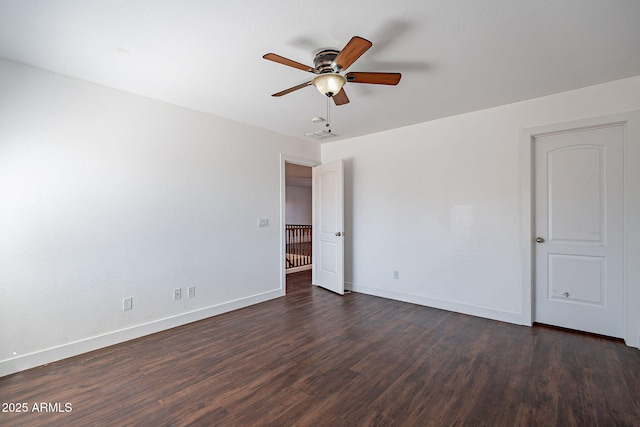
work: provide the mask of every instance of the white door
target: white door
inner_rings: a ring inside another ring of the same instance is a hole
[[[623,226],[623,159],[624,125],[614,125],[538,136],[534,137],[535,172],[535,298],[534,321],[614,337],[624,337]]]
[[[342,159],[330,163],[314,167],[312,173],[313,184],[312,188],[313,214],[313,238],[312,249],[313,257],[312,280],[313,284],[318,285],[339,294],[344,295],[344,233],[343,166]]]

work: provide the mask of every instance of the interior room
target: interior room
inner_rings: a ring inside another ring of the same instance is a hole
[[[305,3],[296,1],[68,1],[2,0],[0,4],[0,398],[0,423],[12,425],[99,424],[214,425],[545,425],[633,424],[640,416],[640,102],[640,2],[623,0],[503,1],[369,1]],[[287,225],[305,226],[298,240],[289,244]],[[328,76],[339,87],[326,89],[317,78]],[[293,199],[302,206],[287,214]],[[286,265],[294,247],[296,264]]]

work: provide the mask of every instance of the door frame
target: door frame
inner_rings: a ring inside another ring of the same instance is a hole
[[[520,136],[520,168],[521,226],[522,282],[523,286],[522,301],[522,324],[532,327],[535,298],[535,263],[534,234],[535,228],[534,203],[534,144],[535,138],[542,135],[618,125],[624,125],[624,140],[623,144],[624,166],[623,180],[624,184],[623,199],[624,220],[623,225],[624,232],[623,255],[624,269],[623,274],[624,300],[623,315],[625,327],[624,338],[627,345],[640,348],[640,304],[640,267],[635,265],[633,260],[640,259],[640,221],[631,219],[640,217],[640,111],[623,113],[523,129]]]
[[[280,242],[280,255],[278,260],[279,264],[280,278],[280,293],[283,297],[286,293],[286,268],[285,264],[286,252],[286,163],[296,164],[304,166],[313,167],[320,165],[320,161],[284,154],[280,153],[280,222],[279,226]],[[312,254],[312,263],[315,262]],[[312,180],[312,190],[314,184]]]

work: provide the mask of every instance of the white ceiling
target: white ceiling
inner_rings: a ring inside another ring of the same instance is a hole
[[[348,71],[402,72],[403,78],[397,87],[347,83],[345,88],[352,103],[331,109],[332,131],[343,139],[627,77],[640,74],[640,0],[335,0],[90,0],[0,0],[0,57],[162,101],[302,138],[305,133],[324,130],[324,124],[311,123],[312,116],[326,116],[326,99],[311,86],[276,99],[271,94],[309,80],[314,75],[262,59],[263,54],[273,52],[311,66],[314,51],[323,47],[342,48],[354,34],[372,40],[373,46]]]

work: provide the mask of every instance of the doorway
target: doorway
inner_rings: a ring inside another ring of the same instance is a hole
[[[342,160],[336,160],[322,165],[318,162],[293,157],[281,154],[281,190],[280,229],[281,233],[280,280],[280,286],[281,296],[286,294],[287,271],[286,267],[287,259],[287,242],[286,238],[287,220],[286,210],[287,188],[287,165],[291,164],[306,167],[311,170],[312,218],[311,222],[312,228],[318,228],[312,231],[312,260],[311,265],[312,283],[343,296],[344,292],[344,165]]]
[[[312,168],[320,162],[285,155],[281,155],[281,254],[280,258],[281,268],[281,295],[287,294],[287,283],[291,282],[298,286],[307,283],[311,285],[311,274],[313,254],[312,245],[312,192],[313,188],[312,175]],[[309,280],[301,280],[301,277],[309,276]]]
[[[285,261],[284,262],[287,275],[312,269],[312,168],[308,166],[290,163],[286,162],[285,167]]]

